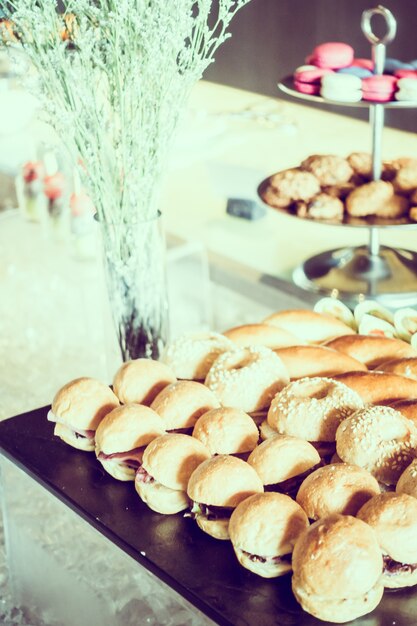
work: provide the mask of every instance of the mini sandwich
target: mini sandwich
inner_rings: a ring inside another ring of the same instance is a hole
[[[350,516],[334,514],[316,522],[301,534],[294,547],[292,563],[293,570],[292,587],[295,597],[305,611],[326,622],[344,623],[371,612],[379,603],[383,595],[384,588],[381,580],[382,566],[382,557],[374,530],[362,521]]]
[[[67,444],[84,451],[95,451],[95,432],[102,419],[119,404],[119,400],[108,386],[94,379],[84,377],[70,381],[57,392],[53,400],[51,409],[48,413],[47,419],[55,424],[54,434],[59,437]]]
[[[320,466],[321,462],[320,456],[316,449],[309,442],[295,437],[277,434],[276,436],[268,439],[255,448],[248,458],[248,462],[255,470],[262,481],[265,491],[275,491],[295,497],[298,489],[306,476]]]
[[[160,392],[168,385],[176,381],[175,375],[171,369],[163,363],[154,360],[143,358],[139,358],[125,363],[119,368],[114,377],[113,384],[114,391],[122,404],[134,403],[143,404],[149,406]]]
[[[415,459],[402,473],[397,483],[396,488],[396,493],[404,493],[412,496],[417,499],[417,459]]]
[[[193,436],[200,440],[209,450],[212,455],[219,454],[229,454],[238,456],[245,460],[257,445],[259,437],[258,430],[252,418],[246,413],[241,410],[228,407],[222,407],[217,409],[213,409],[207,412],[198,419],[194,427]]]
[[[154,439],[147,447],[143,455],[141,467],[137,471],[135,479],[135,488],[141,499],[154,511],[164,514],[172,514],[177,513],[188,508],[189,503],[186,490],[190,476],[201,463],[210,458],[210,453],[201,442],[190,436],[183,434],[167,434]]]
[[[365,522],[374,530],[383,555],[383,574],[382,581],[385,587],[392,588],[399,588],[411,586],[417,584],[417,499],[408,494],[387,492],[370,499],[359,511],[357,517]]]
[[[190,477],[187,492],[192,504],[191,515],[202,530],[215,538],[225,540],[229,539],[229,528],[230,517],[237,505],[252,494],[263,492],[262,482],[253,468],[244,461],[232,456],[220,455],[211,458],[200,465]]]
[[[199,417],[210,410],[220,407],[220,403],[214,393],[204,385],[198,382],[192,381],[178,381],[166,387],[154,400],[151,405],[152,409],[157,412],[164,422],[166,431],[187,434],[192,434],[192,430]]]
[[[148,407],[137,404],[129,404],[115,408],[103,419],[96,431],[96,455],[106,471],[116,479],[124,481],[134,480],[136,472],[141,465],[144,451],[147,445],[158,436],[165,434],[164,425],[160,417]]]
[[[256,574],[265,578],[278,577],[292,570],[291,560],[294,544],[301,533],[308,528],[309,523],[306,515],[299,505],[286,495],[275,493],[260,493],[249,497],[239,504],[232,514],[229,526],[230,537],[237,559],[242,566]]]

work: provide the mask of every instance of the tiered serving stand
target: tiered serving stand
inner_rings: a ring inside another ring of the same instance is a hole
[[[369,232],[369,242],[367,246],[351,247],[329,250],[308,259],[294,271],[293,279],[296,284],[304,289],[324,295],[333,295],[351,303],[369,297],[383,302],[387,305],[393,307],[415,304],[417,300],[417,253],[409,250],[391,248],[380,244],[380,231],[387,228],[404,229],[415,228],[417,224],[411,222],[407,219],[392,220],[373,218],[351,219],[347,217],[339,225],[354,228],[367,228]],[[362,101],[355,103],[329,101],[320,96],[302,94],[294,88],[292,75],[283,79],[278,85],[279,89],[290,96],[311,102],[354,107],[369,108],[369,116],[372,133],[372,170],[373,180],[380,180],[382,167],[381,146],[385,112],[386,108],[395,109],[416,108],[417,101],[391,101],[384,103]],[[394,38],[396,33],[396,20],[390,11],[383,6],[363,11],[361,25],[364,35],[372,45],[372,58],[374,62],[376,74],[382,74],[384,70],[386,47]],[[386,34],[382,37],[377,37],[372,30],[371,20],[374,15],[381,15],[386,21]],[[334,226],[336,222],[326,222]]]

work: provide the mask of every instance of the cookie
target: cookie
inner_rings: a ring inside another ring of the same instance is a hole
[[[409,219],[413,220],[413,221],[417,222],[417,206],[412,206],[409,210]]]
[[[403,166],[399,168],[392,182],[396,191],[403,193],[409,192],[416,188],[417,188],[417,160],[413,159],[409,159],[407,164],[407,160],[403,160],[404,164]]]
[[[312,155],[302,162],[301,167],[314,175],[322,186],[329,186],[342,184],[346,182],[351,178],[353,171],[347,160],[342,157],[334,155]]]
[[[398,90],[395,94],[395,99],[399,101],[417,101],[417,76],[414,78],[402,78],[398,80],[397,84]]]
[[[407,214],[409,210],[409,202],[407,198],[398,194],[394,194],[389,200],[378,208],[375,213],[376,216],[381,217],[393,219],[401,217]]]
[[[362,82],[360,77],[349,74],[335,73],[328,75],[322,77],[320,95],[327,100],[338,102],[359,102],[362,98]]]
[[[270,184],[261,194],[263,201],[270,206],[274,208],[283,209],[288,208],[292,202],[291,198],[285,197],[279,194],[279,192],[273,187]]]
[[[325,193],[320,193],[307,203],[299,203],[296,207],[297,216],[311,219],[340,221],[343,220],[344,208],[343,202],[338,198]]]
[[[355,183],[350,181],[349,182],[338,184],[340,185],[326,186],[323,187],[323,192],[333,197],[339,198],[339,199],[343,200],[355,189],[357,185],[353,184]],[[361,184],[364,182],[362,180]]]
[[[390,75],[383,74],[381,75],[376,75],[362,79],[362,87],[363,99],[368,101],[385,102],[392,100],[396,88],[397,78]]]
[[[372,175],[372,157],[370,153],[364,152],[354,152],[347,157],[347,161],[357,175],[358,174],[369,179]]]
[[[391,199],[394,194],[394,190],[391,183],[379,180],[367,183],[353,190],[346,198],[346,209],[349,215],[359,217],[363,217],[369,215],[375,215],[378,210]]]
[[[309,58],[310,62],[321,68],[338,69],[351,65],[354,58],[354,50],[350,45],[340,42],[326,42],[315,47],[312,54]]]
[[[296,89],[302,93],[313,95],[318,95],[320,92],[322,77],[329,73],[333,73],[333,71],[329,69],[322,69],[314,66],[310,66],[314,69],[306,69],[302,66],[296,70],[294,74],[294,85]]]
[[[302,200],[308,201],[320,191],[320,185],[318,180],[312,173],[304,171],[298,168],[293,168],[276,173],[270,179],[270,184],[276,192],[278,196],[283,201],[288,201],[287,206],[293,201]]]

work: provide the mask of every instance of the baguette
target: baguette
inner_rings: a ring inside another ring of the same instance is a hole
[[[262,345],[272,349],[298,345],[304,342],[291,333],[283,329],[266,324],[247,324],[241,326],[235,327],[228,330],[223,333],[225,336],[239,346],[243,346]]]
[[[384,363],[378,367],[378,370],[384,372],[389,372],[394,373],[411,378],[417,381],[417,358],[409,357],[411,358],[400,358],[391,360]]]
[[[401,340],[372,335],[346,335],[334,339],[326,343],[326,346],[350,356],[365,364],[369,370],[377,368],[384,362],[394,359],[402,358],[417,357],[417,351],[409,344]]]
[[[373,372],[350,372],[336,375],[332,377],[348,386],[355,391],[361,396],[365,403],[378,404],[387,404],[391,401],[400,400],[417,399],[417,381],[393,373]]]
[[[293,380],[305,377],[320,376],[326,377],[345,372],[360,371],[368,371],[365,365],[352,357],[323,346],[306,345],[276,349],[274,351],[282,360],[291,380]]]
[[[287,310],[276,312],[265,319],[263,323],[281,328],[295,335],[304,341],[309,343],[318,344],[343,335],[355,334],[355,331],[338,319],[329,315],[318,313],[311,310],[303,309]]]

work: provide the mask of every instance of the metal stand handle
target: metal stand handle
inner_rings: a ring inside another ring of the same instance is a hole
[[[390,43],[395,37],[397,28],[397,23],[392,13],[385,7],[379,5],[372,9],[365,10],[362,15],[361,24],[362,31],[367,39],[372,45],[372,59],[374,63],[374,74],[383,74],[386,54],[386,45]],[[382,169],[382,133],[384,125],[384,106],[381,104],[375,104],[370,106],[370,121],[372,132],[372,177],[374,181],[380,180]],[[380,249],[379,234],[378,230],[374,228],[370,228],[370,239],[368,247],[370,256],[375,256],[379,255]],[[384,18],[386,26],[386,32],[383,37],[379,37],[373,32],[371,21],[374,15],[379,15]]]

